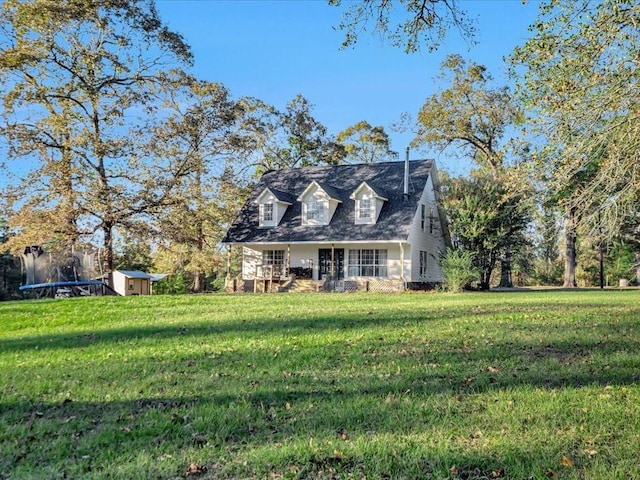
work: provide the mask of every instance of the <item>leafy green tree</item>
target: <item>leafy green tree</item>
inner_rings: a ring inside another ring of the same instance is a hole
[[[491,277],[500,256],[500,252],[508,245],[517,245],[526,242],[525,231],[530,222],[531,198],[524,190],[515,190],[510,188],[510,184],[500,182],[490,176],[475,175],[470,178],[457,178],[450,180],[446,188],[446,193],[442,199],[449,219],[452,236],[461,248],[474,253],[475,265],[480,273],[480,289],[489,289],[491,285]]]
[[[520,75],[519,90],[527,108],[530,124],[543,138],[538,167],[548,173],[550,190],[561,191],[571,184],[576,175],[597,165],[597,174],[591,176],[568,196],[565,211],[572,212],[582,229],[593,231],[603,225],[607,235],[613,237],[626,217],[635,217],[640,189],[640,131],[637,127],[640,110],[637,100],[637,87],[639,80],[638,59],[640,55],[640,3],[630,0],[570,0],[562,2],[549,0],[541,4],[541,15],[532,29],[533,35],[524,45],[516,50],[512,59]]]
[[[363,163],[372,163],[382,161],[388,161],[398,157],[398,153],[391,150],[389,137],[382,126],[373,127],[367,121],[360,121],[344,130],[338,134],[336,139],[338,143],[344,146],[346,156],[344,162]]]
[[[250,130],[256,141],[258,174],[264,171],[326,164],[341,164],[345,156],[344,147],[327,135],[326,127],[316,120],[312,115],[313,106],[302,95],[298,95],[287,104],[284,110],[278,110],[273,107],[263,104],[253,110],[253,122],[248,122],[246,127]]]
[[[460,8],[455,0],[399,0],[395,2],[386,0],[362,0],[343,2],[343,0],[328,0],[329,5],[340,7],[345,3],[348,8],[344,11],[339,28],[346,32],[343,47],[353,46],[358,41],[360,34],[372,27],[373,31],[389,38],[394,46],[401,47],[408,53],[417,52],[423,47],[431,51],[438,49],[450,29],[455,29],[465,40],[472,41],[475,31],[474,24],[468,17],[466,12]]]
[[[417,146],[425,144],[442,149],[454,147],[453,152],[462,157],[469,158],[482,170],[487,170],[494,176],[498,176],[506,167],[506,160],[515,157],[518,145],[509,138],[505,139],[508,129],[514,127],[522,118],[522,112],[514,102],[508,87],[492,87],[493,78],[484,66],[472,62],[467,62],[459,55],[450,55],[442,62],[440,79],[451,86],[426,99],[418,114],[418,133],[412,143]]]
[[[549,205],[543,204],[541,209],[536,216],[536,226],[535,230],[537,233],[535,243],[536,250],[535,257],[534,274],[533,274],[535,282],[542,285],[562,285],[562,265],[560,262],[560,251],[559,247],[561,232],[561,222],[556,208],[553,208]]]
[[[141,238],[137,238],[127,235],[115,241],[114,256],[114,269],[119,270],[137,270],[145,272],[150,272],[153,268],[153,256],[150,242],[145,241]]]
[[[413,142],[414,146],[424,144],[443,149],[452,146],[457,155],[472,159],[481,175],[489,175],[499,182],[510,182],[510,190],[527,189],[527,179],[522,174],[521,170],[513,166],[513,159],[522,157],[522,145],[507,137],[507,132],[521,120],[522,113],[512,100],[510,90],[506,87],[495,88],[491,85],[493,79],[485,67],[474,62],[467,62],[459,55],[449,55],[442,64],[442,72],[440,78],[451,86],[428,98],[418,113],[418,133]],[[522,233],[515,229],[513,243],[505,242],[501,263],[502,270],[500,286],[513,287],[511,271],[512,250],[517,244],[515,236]]]
[[[138,167],[139,137],[132,125],[138,123],[140,112],[151,113],[164,92],[175,84],[173,67],[190,64],[191,58],[189,48],[178,34],[170,31],[160,20],[152,0],[125,2],[117,0],[77,0],[62,3],[45,0],[6,0],[0,8],[0,80],[4,88],[4,133],[11,144],[12,159],[35,155],[40,163],[20,190],[26,196],[17,198],[16,211],[11,222],[25,229],[24,219],[28,220],[30,229],[58,233],[67,245],[74,243],[80,235],[87,237],[97,233],[104,246],[107,268],[113,269],[113,235],[117,226],[126,229],[136,216],[155,206],[159,199],[147,189]],[[57,218],[55,222],[40,224],[35,217],[25,214],[32,208],[44,217]],[[41,191],[43,195],[33,196],[29,184]]]
[[[618,241],[613,244],[608,253],[608,259],[606,267],[606,274],[613,282],[617,282],[619,280],[628,280],[630,281],[635,279],[635,273],[634,268],[636,260],[636,253],[633,246],[625,243],[624,241]]]
[[[196,293],[205,290],[205,276],[212,274],[224,264],[224,256],[219,250],[219,242],[235,216],[246,196],[249,177],[241,174],[250,166],[238,159],[248,158],[256,147],[254,138],[245,127],[254,113],[254,102],[248,99],[234,100],[222,84],[191,80],[183,88],[175,90],[165,108],[166,118],[154,127],[154,133],[149,148],[152,157],[158,158],[154,167],[159,173],[156,177],[157,188],[165,190],[163,207],[154,213],[151,223],[156,241],[169,251],[174,251],[174,258],[189,278],[193,278],[192,291]]]
[[[12,235],[7,222],[4,218],[0,217],[0,300],[10,299],[18,296],[18,289],[22,282],[22,271],[18,258],[10,252],[8,241]]]
[[[474,264],[474,254],[470,251],[462,249],[449,249],[449,247],[441,257],[441,262],[444,273],[445,284],[448,291],[452,293],[458,293],[462,291],[474,281],[479,278],[478,271]]]

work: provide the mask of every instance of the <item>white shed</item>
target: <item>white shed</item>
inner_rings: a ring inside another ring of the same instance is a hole
[[[112,284],[113,288],[118,294],[123,296],[138,295],[147,295],[151,294],[151,283],[154,278],[152,275],[141,271],[131,270],[117,270],[112,273]]]

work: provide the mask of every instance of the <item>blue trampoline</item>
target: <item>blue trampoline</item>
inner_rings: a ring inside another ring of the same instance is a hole
[[[116,292],[108,285],[101,281],[62,281],[60,282],[40,283],[20,286],[19,290],[32,293],[37,298],[67,298],[79,296],[112,295],[116,295]]]

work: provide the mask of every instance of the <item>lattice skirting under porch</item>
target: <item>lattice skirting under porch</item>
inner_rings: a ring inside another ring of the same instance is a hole
[[[331,291],[340,291],[351,292],[362,291],[388,293],[399,292],[405,290],[402,281],[384,280],[376,280],[358,281],[346,280],[342,281],[326,282],[325,289]]]

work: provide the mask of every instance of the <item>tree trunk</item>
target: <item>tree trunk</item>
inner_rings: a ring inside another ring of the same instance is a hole
[[[195,272],[194,277],[194,284],[192,292],[195,293],[200,293],[203,291],[204,287],[204,274],[201,272]]]
[[[204,278],[205,276],[199,264],[196,271],[194,271],[194,277],[193,284],[192,293],[201,293],[204,289]],[[199,224],[197,229],[198,233],[197,232],[198,237],[196,243],[196,250],[197,254],[196,256],[197,262],[200,262],[201,260],[204,249],[204,235],[203,233],[202,224]]]
[[[113,225],[109,222],[104,225],[102,229],[104,238],[105,258],[107,273],[113,272],[114,261],[113,242]]]
[[[491,281],[491,277],[496,264],[496,255],[493,253],[489,253],[487,257],[485,262],[481,265],[480,272],[480,290],[490,290]]]
[[[577,286],[575,274],[576,264],[576,248],[577,236],[575,228],[575,213],[571,210],[567,212],[565,219],[565,254],[564,277],[563,288],[574,288]]]
[[[510,245],[507,245],[505,249],[504,255],[501,262],[501,279],[498,287],[507,288],[513,288],[511,267],[512,263],[512,258]]]

